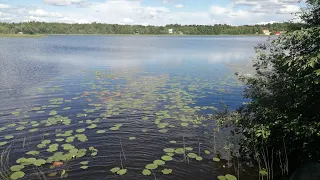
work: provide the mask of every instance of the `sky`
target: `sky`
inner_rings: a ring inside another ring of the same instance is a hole
[[[260,24],[276,22],[281,22],[294,19],[294,13],[299,12],[304,3],[297,0],[0,0],[0,22],[15,22],[36,21],[53,22],[76,23],[93,23],[91,22],[114,24],[128,24],[133,25],[137,24],[144,25],[153,25],[160,26],[168,24],[180,24],[184,25],[189,24],[210,25],[219,24],[242,25]]]

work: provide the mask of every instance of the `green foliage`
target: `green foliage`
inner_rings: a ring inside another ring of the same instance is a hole
[[[301,18],[305,20],[308,28],[301,29],[293,31],[281,36],[275,40],[269,41],[256,47],[257,57],[254,61],[254,65],[256,72],[254,76],[247,76],[239,75],[240,79],[246,84],[245,97],[252,100],[239,109],[240,117],[237,122],[240,131],[244,136],[242,143],[242,152],[251,154],[261,158],[261,153],[267,153],[266,156],[274,156],[274,154],[281,154],[287,157],[291,168],[309,159],[319,160],[320,156],[320,147],[317,142],[320,142],[320,78],[320,40],[319,11],[319,1],[313,1],[314,4],[310,6],[308,10],[302,14]]]
[[[217,24],[212,26],[208,25],[187,25],[171,24],[164,26],[150,26],[134,25],[102,24],[99,23],[83,24],[49,23],[41,22],[26,22],[22,23],[0,23],[0,34],[16,34],[21,31],[27,34],[137,34],[135,33],[144,34],[168,34],[168,29],[174,29],[174,34],[179,34],[181,33],[191,35],[214,35],[229,34],[234,35],[255,34],[257,33],[262,34],[262,30],[266,25],[268,29],[272,31],[288,31],[290,26],[294,23],[276,23],[264,25],[255,25],[233,26],[228,25],[224,24]],[[52,103],[56,104],[56,101],[52,101]],[[143,120],[147,120],[146,116]]]

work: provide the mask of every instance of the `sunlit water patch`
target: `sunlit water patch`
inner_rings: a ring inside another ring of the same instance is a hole
[[[232,72],[220,57],[224,54],[239,52],[245,57],[235,59],[244,63],[249,59],[254,44],[264,40],[256,37],[220,38],[204,38],[192,37],[188,38],[150,37],[62,37],[58,36],[34,40],[5,40],[9,46],[1,49],[2,72],[0,89],[2,102],[0,112],[0,121],[1,179],[59,179],[64,177],[68,179],[205,179],[225,178],[232,179],[239,175],[248,179],[254,179],[255,175],[250,173],[250,167],[236,168],[240,163],[231,157],[230,152],[232,148],[226,140],[228,135],[227,131],[213,131],[217,122],[208,119],[209,115],[213,114],[227,106],[233,110],[246,101],[242,96],[243,85],[234,77]],[[232,62],[233,56],[225,56],[228,63]],[[14,53],[12,47],[18,47],[21,51]],[[214,53],[220,54],[217,61],[214,61]],[[244,56],[243,51],[248,53]]]

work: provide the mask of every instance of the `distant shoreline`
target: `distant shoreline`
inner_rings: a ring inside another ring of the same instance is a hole
[[[193,35],[185,34],[181,35],[175,34],[0,34],[0,37],[6,37],[11,38],[9,37],[16,38],[20,38],[18,37],[25,38],[29,37],[31,38],[35,37],[39,38],[51,36],[168,36],[177,37],[196,36],[236,36],[263,36],[267,37],[270,36],[274,36],[272,35],[254,34],[235,35],[229,34],[211,35]]]

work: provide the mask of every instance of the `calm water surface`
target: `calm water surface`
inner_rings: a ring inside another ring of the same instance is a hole
[[[236,80],[228,64],[246,64],[254,54],[253,46],[266,40],[265,37],[226,36],[210,37],[193,36],[187,37],[109,36],[50,36],[45,38],[33,39],[25,38],[0,38],[0,151],[10,155],[8,160],[1,160],[4,164],[1,168],[2,174],[1,178],[10,177],[13,173],[9,168],[15,165],[23,164],[24,179],[60,179],[63,174],[68,179],[191,179],[217,179],[218,175],[235,174],[235,164],[226,151],[227,141],[227,132],[220,132],[212,136],[212,130],[215,126],[214,120],[205,120],[208,114],[212,114],[226,105],[233,110],[246,101],[241,95],[243,88],[242,84]],[[152,168],[151,175],[145,177],[142,172],[148,164],[161,159],[166,163]],[[254,179],[256,174],[250,174],[250,167],[242,167],[240,171],[240,179]],[[109,171],[116,167],[127,169],[126,175],[121,176]],[[51,162],[65,162],[62,167],[50,168]],[[171,169],[172,173],[168,175],[163,174],[163,169]],[[220,162],[212,161],[213,157],[220,157]],[[44,159],[46,163],[39,161],[34,160]],[[36,158],[26,160],[18,158]],[[204,120],[199,120],[202,115]]]

